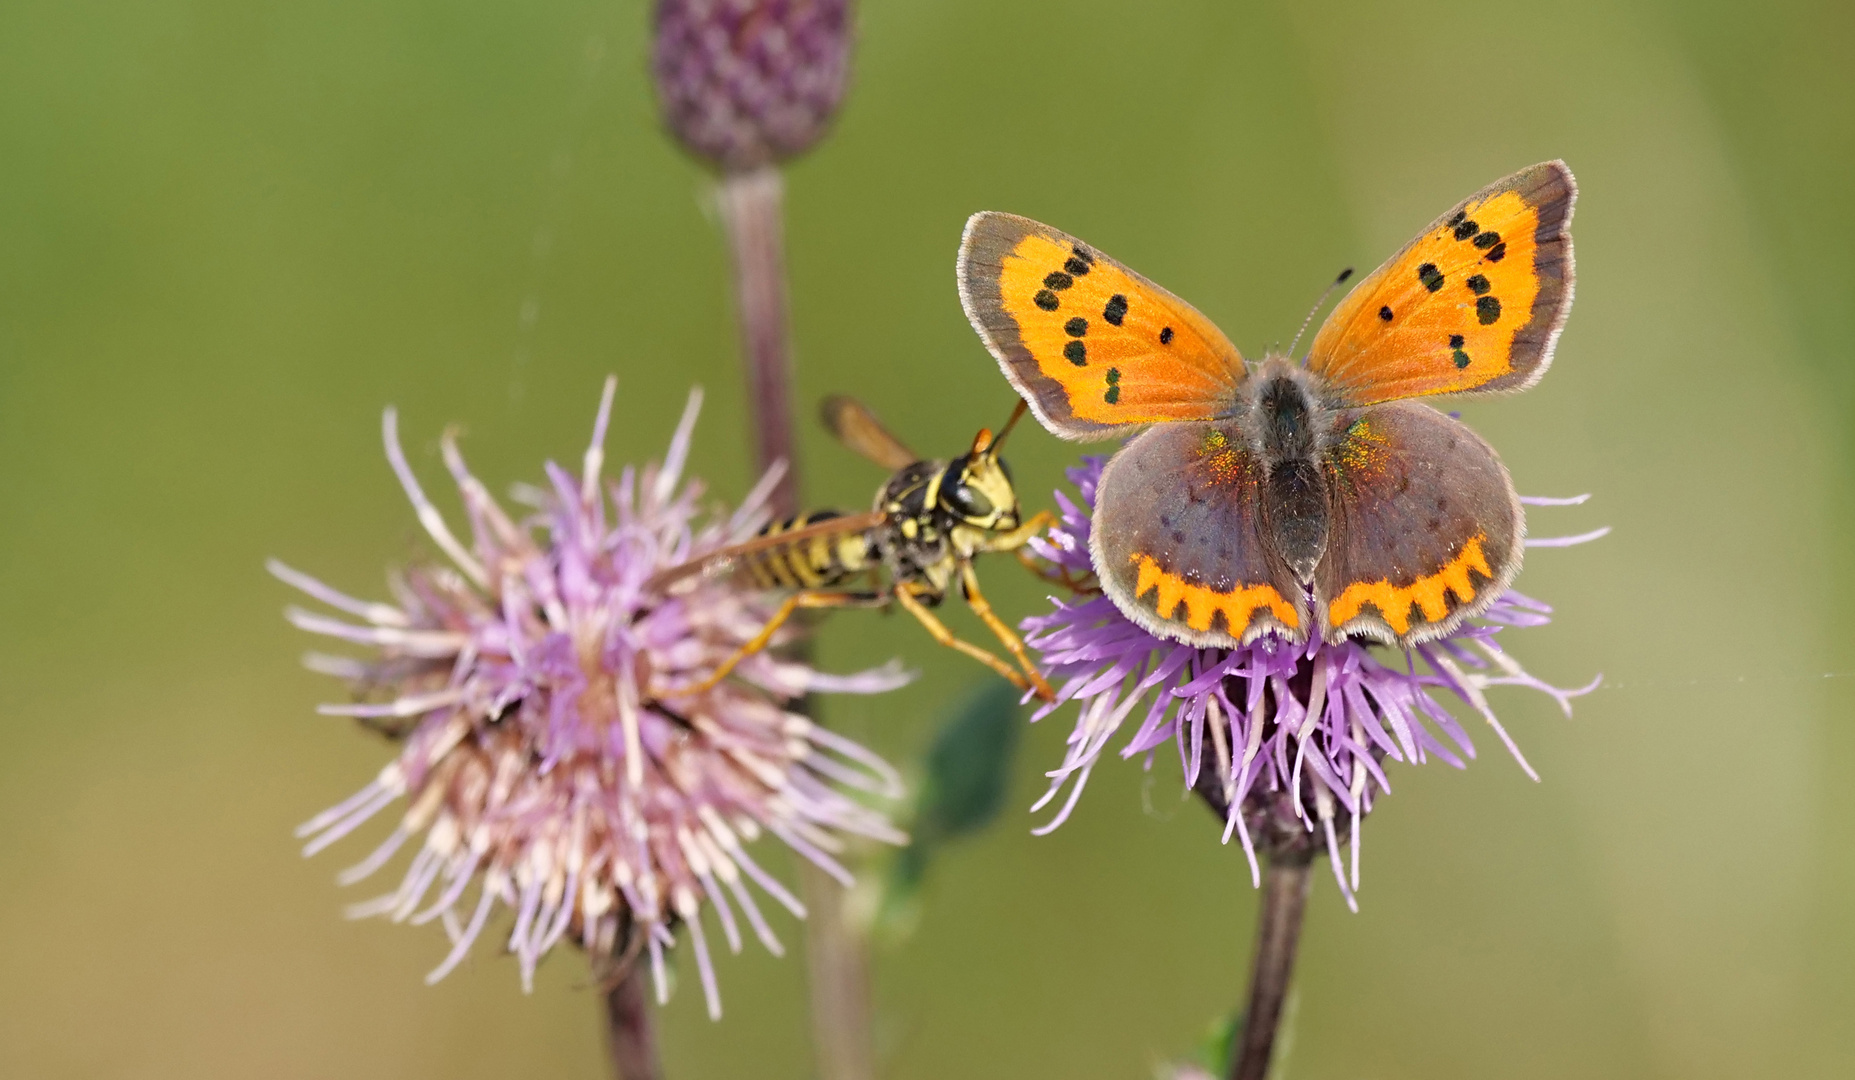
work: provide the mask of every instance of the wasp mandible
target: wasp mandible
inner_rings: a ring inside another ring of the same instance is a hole
[[[709,690],[747,657],[765,648],[782,625],[799,609],[900,606],[916,618],[937,641],[987,665],[1021,689],[1032,688],[1045,702],[1055,698],[1052,690],[1030,660],[1018,635],[995,614],[982,592],[972,564],[976,555],[1009,550],[1039,574],[1023,545],[1055,520],[1047,510],[1021,521],[1019,501],[1000,449],[1027,407],[1022,400],[998,434],[980,429],[967,454],[951,460],[923,460],[887,430],[869,408],[851,397],[826,397],[822,409],[825,425],[850,449],[892,472],[868,513],[849,515],[826,509],[766,525],[754,539],[659,573],[646,588],[667,589],[691,574],[723,571],[747,574],[758,587],[789,592],[758,634],[702,681],[668,691],[666,696],[683,696]],[[1018,663],[1015,669],[989,650],[957,637],[933,612],[957,583],[967,604]]]

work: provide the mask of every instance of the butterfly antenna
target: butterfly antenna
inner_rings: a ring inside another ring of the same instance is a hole
[[[991,458],[996,459],[1006,438],[1027,410],[1027,402],[1020,397],[1011,416],[1003,427],[984,449],[984,453]]]
[[[1308,314],[1293,340],[1287,354],[1292,357],[1301,337],[1336,288],[1348,280],[1353,272],[1353,267],[1348,267],[1343,269],[1326,288]]]

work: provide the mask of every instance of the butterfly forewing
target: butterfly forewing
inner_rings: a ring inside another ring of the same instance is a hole
[[[1394,402],[1342,414],[1343,432],[1327,457],[1328,500],[1331,511],[1327,550],[1314,576],[1325,636],[1334,641],[1354,633],[1405,645],[1441,637],[1488,606],[1513,579],[1521,560],[1522,511],[1508,474],[1491,448],[1466,426],[1419,402]]]
[[[1231,647],[1270,629],[1294,638],[1303,637],[1305,617],[1295,598],[1302,592],[1266,537],[1260,518],[1263,469],[1235,423],[1225,421],[1164,424],[1142,434],[1111,458],[1100,479],[1091,530],[1091,554],[1104,590],[1122,611],[1158,636],[1202,646]]]
[[[1359,405],[1432,394],[1524,389],[1538,380],[1546,369],[1572,299],[1573,265],[1569,225],[1576,193],[1573,176],[1561,161],[1530,167],[1480,191],[1435,222],[1402,251],[1357,285],[1325,321],[1310,349],[1308,366],[1351,404]]]
[[[1238,351],[1210,321],[1177,297],[1072,237],[1034,221],[1005,213],[976,213],[968,222],[956,269],[965,313],[1011,381],[1047,428],[1061,437],[1080,440],[1110,437],[1122,426],[1213,417],[1229,410],[1244,369]]]

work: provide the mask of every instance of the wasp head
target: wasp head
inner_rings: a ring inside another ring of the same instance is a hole
[[[1018,528],[1021,518],[1018,499],[1008,464],[999,456],[1003,442],[1026,408],[1021,400],[1010,419],[996,437],[987,429],[980,430],[968,455],[950,462],[939,488],[939,501],[943,509],[971,528],[992,532],[1006,532]]]

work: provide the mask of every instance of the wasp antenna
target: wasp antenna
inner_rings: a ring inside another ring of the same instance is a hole
[[[1011,416],[995,438],[992,438],[984,450],[987,455],[996,459],[1006,438],[1028,409],[1027,402],[1021,397],[1017,402]],[[975,451],[980,448],[976,444]]]
[[[1302,335],[1335,289],[1349,279],[1353,272],[1353,267],[1345,267],[1323,291],[1316,303],[1310,311],[1291,343],[1288,354],[1291,358]]]

